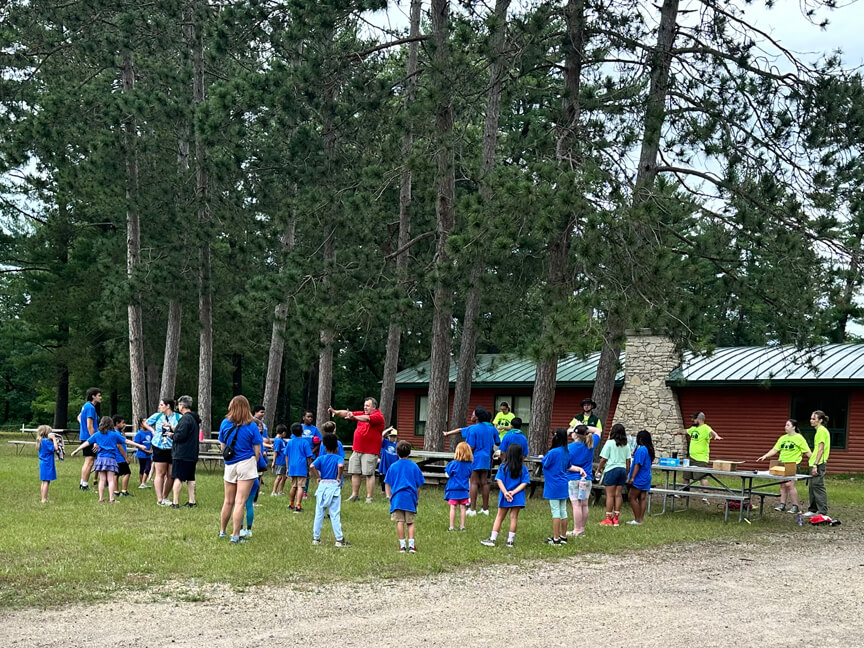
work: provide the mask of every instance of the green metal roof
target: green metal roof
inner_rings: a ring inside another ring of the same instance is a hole
[[[521,385],[532,386],[535,380],[536,365],[532,361],[503,354],[482,354],[477,356],[472,382],[473,386],[498,385],[517,386]],[[596,352],[584,358],[571,354],[559,360],[558,367],[557,382],[558,386],[589,386],[594,384],[600,353]],[[400,387],[421,386],[428,386],[430,362],[426,361],[415,366],[399,372],[396,377],[396,385]],[[451,359],[449,382],[455,383],[458,369],[455,360]],[[616,374],[616,383],[620,384],[624,378],[623,369]]]
[[[792,346],[718,348],[709,356],[699,356],[685,352],[681,367],[673,371],[667,380],[667,384],[708,384],[789,383],[803,385],[828,381],[864,384],[864,344],[830,344],[802,350]]]

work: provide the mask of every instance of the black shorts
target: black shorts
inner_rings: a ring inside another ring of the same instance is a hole
[[[152,459],[149,457],[145,458],[138,458],[139,468],[139,474],[143,475],[149,473],[152,462]]]
[[[83,450],[82,449],[82,454],[84,457],[88,457],[95,458],[96,454],[94,452],[93,447],[94,446],[90,445],[89,446],[85,446]]]
[[[182,482],[195,481],[197,461],[178,460],[174,460],[172,466],[172,477]]]
[[[118,462],[118,470],[117,472],[118,476],[123,476],[132,474],[128,462]]]
[[[153,463],[172,463],[172,449],[160,449],[154,446],[152,448],[153,452],[152,459]]]

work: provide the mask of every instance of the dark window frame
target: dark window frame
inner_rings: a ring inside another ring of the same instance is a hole
[[[824,410],[829,417],[829,423],[826,427],[831,435],[830,451],[845,451],[848,447],[848,423],[851,398],[851,389],[844,387],[838,388],[817,388],[794,390],[790,392],[790,418],[796,419],[801,432],[814,452],[813,443],[816,428],[811,427],[809,421],[811,413],[816,410]],[[845,410],[841,408],[842,420],[838,408],[824,405],[826,398],[835,401],[845,401]]]
[[[421,437],[425,437],[425,428],[428,418],[428,394],[415,394],[414,421],[414,436]],[[422,397],[427,400],[427,420],[420,420],[419,416],[420,414],[420,406]]]

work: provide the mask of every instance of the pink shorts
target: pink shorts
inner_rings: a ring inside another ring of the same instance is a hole
[[[448,504],[452,506],[459,506],[468,505],[470,499],[466,498],[464,499],[452,499],[448,500]]]

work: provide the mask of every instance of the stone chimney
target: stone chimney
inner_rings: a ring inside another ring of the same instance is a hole
[[[646,429],[651,433],[657,456],[671,456],[671,452],[678,452],[683,458],[682,449],[686,447],[686,440],[682,437],[673,437],[672,433],[684,430],[681,410],[677,395],[666,383],[666,379],[673,370],[680,366],[681,358],[672,341],[667,337],[647,329],[626,331],[625,379],[615,411],[614,420],[623,424],[629,434],[634,436],[641,429]]]

